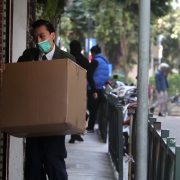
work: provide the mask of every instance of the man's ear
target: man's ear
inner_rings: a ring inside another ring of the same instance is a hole
[[[55,32],[52,32],[51,34],[53,38],[54,41],[55,39]]]

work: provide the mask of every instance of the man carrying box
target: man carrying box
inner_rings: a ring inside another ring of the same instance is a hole
[[[46,180],[46,174],[50,180],[68,180],[64,158],[66,158],[67,154],[65,146],[65,138],[64,134],[59,136],[41,137],[31,137],[26,139],[26,146],[25,169],[25,180]],[[19,58],[18,62],[31,61],[38,61],[58,59],[68,58],[75,61],[74,57],[68,53],[61,50],[56,46],[54,42],[55,36],[55,30],[52,24],[47,21],[43,20],[37,20],[32,24],[34,40],[36,44],[36,48],[26,49],[23,53],[23,55]]]

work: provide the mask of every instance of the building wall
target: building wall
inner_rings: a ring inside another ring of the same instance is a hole
[[[13,5],[13,37],[12,54],[12,62],[17,62],[18,58],[22,53],[25,50],[26,46],[26,42],[27,36],[26,38],[27,22],[27,0],[16,0],[14,4]]]
[[[35,18],[35,6],[36,0],[0,0],[0,61],[7,62],[17,62],[18,58],[27,47],[32,46],[31,39],[33,38],[29,35],[30,31],[30,26]],[[23,180],[23,175],[24,153],[24,144],[22,138],[17,138],[10,136],[10,137],[1,133],[0,134],[0,180]],[[0,72],[0,83],[1,85],[2,76]]]
[[[12,41],[12,62],[17,62],[18,58],[26,48],[26,44],[27,36],[26,38],[27,26],[27,0],[16,0],[13,4],[13,22]],[[23,139],[21,138],[16,138],[11,136],[10,138],[9,155],[9,180],[23,180],[23,172],[24,154]]]

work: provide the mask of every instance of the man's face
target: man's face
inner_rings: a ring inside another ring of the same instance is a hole
[[[34,41],[36,44],[43,41],[48,40],[51,46],[51,49],[53,49],[54,45],[55,34],[54,32],[50,33],[47,29],[46,26],[41,26],[35,29],[33,34],[34,38]]]
[[[169,68],[165,67],[162,67],[161,70],[162,73],[167,74],[168,74]]]

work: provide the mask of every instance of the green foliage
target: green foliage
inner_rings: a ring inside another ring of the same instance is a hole
[[[162,41],[163,47],[163,56],[166,62],[168,62],[174,68],[179,68],[180,64],[180,59],[179,61],[180,53],[180,23],[179,25],[180,17],[180,10],[175,10],[177,11],[174,11],[161,18],[157,19],[157,20],[152,28],[154,37],[156,37],[160,34],[163,35],[163,43]]]
[[[56,27],[59,22],[60,26],[60,33],[63,43],[68,46],[69,41],[73,39],[77,39],[83,42],[88,36],[96,38],[98,43],[102,46],[106,56],[108,57],[111,63],[124,71],[126,76],[131,67],[137,60],[138,27],[139,21],[138,14],[139,16],[139,0],[123,0],[123,4],[121,0],[74,0],[71,7],[66,8],[65,13],[64,10],[66,0],[53,0],[53,4],[51,0],[47,0],[43,1],[43,5],[39,8],[41,13],[41,17],[50,20]],[[152,17],[153,21],[158,17],[165,15],[170,9],[169,4],[170,0],[152,0],[151,5]]]
[[[73,32],[74,27],[73,24],[68,16],[64,16],[61,18],[61,22],[60,27],[61,27],[59,31],[59,32],[61,39],[61,43],[62,43],[64,47],[68,49],[69,47],[70,40],[74,38],[71,38],[71,35],[72,37],[74,30]]]
[[[78,39],[84,42],[84,38],[88,36],[88,23],[90,20],[90,31],[89,33],[91,37],[96,37],[97,41],[104,49],[105,54],[108,58],[115,68],[123,70],[126,76],[128,72],[131,68],[133,64],[137,62],[138,32],[139,17],[138,16],[139,4],[139,0],[127,0],[122,3],[117,0],[74,0],[72,7],[67,10],[64,16],[68,16],[72,24],[71,29],[67,37],[71,39]],[[151,8],[153,19],[154,20],[158,17],[160,17],[167,13],[170,9],[169,2],[171,0],[151,0]],[[65,29],[61,28],[62,29],[61,33],[63,33]],[[67,23],[62,21],[65,25]]]
[[[120,38],[120,33],[124,31],[124,29],[122,25],[123,22],[122,21],[123,16],[122,12],[122,8],[120,8],[117,4],[112,1],[105,1],[99,5],[99,12],[98,10],[96,15],[95,30],[95,36],[99,41],[104,43],[105,44],[109,43],[109,42],[117,44],[119,42]],[[125,16],[127,16],[126,14]]]
[[[170,12],[172,8],[170,4],[171,4],[172,0],[152,0],[151,3],[151,8],[152,16],[153,20],[158,19],[156,18],[164,16],[166,15]]]
[[[40,3],[37,3],[37,13],[40,14],[39,17],[40,18],[48,20],[52,23],[53,23],[55,27],[57,27],[61,18],[62,13],[64,12],[64,8],[66,4],[66,0],[53,0],[53,3],[52,0],[47,0]]]
[[[169,87],[168,91],[170,95],[174,95],[177,91],[178,92],[180,93],[180,75],[178,74],[173,74],[175,75],[171,75],[168,77]]]
[[[153,89],[155,89],[155,77],[153,76],[152,75],[149,79],[149,83],[150,83]]]
[[[175,95],[177,92],[180,93],[180,75],[178,74],[172,74],[168,75],[168,85],[169,83],[168,93],[170,96],[173,95]],[[155,81],[154,77],[151,77],[150,80],[151,86],[152,84],[153,89],[155,89]]]

